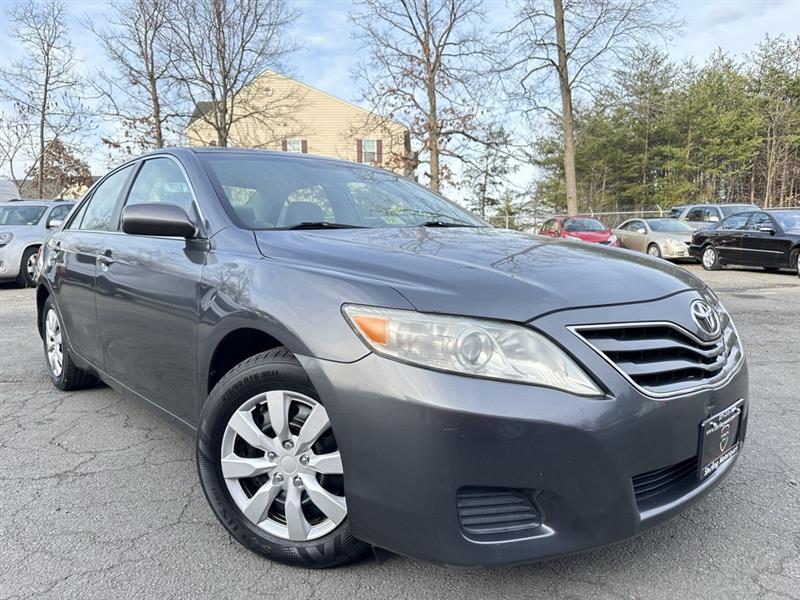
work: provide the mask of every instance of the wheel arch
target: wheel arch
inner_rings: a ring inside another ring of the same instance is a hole
[[[207,396],[219,380],[236,365],[250,357],[270,349],[286,345],[280,339],[264,329],[250,324],[233,326],[217,334],[215,343],[209,346],[203,362],[204,366],[200,380],[203,387],[203,399]]]

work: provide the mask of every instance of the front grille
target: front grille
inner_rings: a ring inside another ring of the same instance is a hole
[[[705,342],[678,326],[670,323],[639,323],[573,327],[573,331],[603,356],[643,392],[654,397],[663,397],[715,386],[724,381],[738,366],[742,358],[742,350],[734,328],[729,318],[724,317],[722,334],[716,340]]]
[[[698,457],[696,456],[671,466],[651,471],[634,476],[632,480],[636,501],[640,511],[660,505],[665,504],[682,496],[697,484],[697,474]]]
[[[503,488],[462,488],[457,494],[457,507],[462,528],[467,533],[479,537],[486,536],[511,538],[524,536],[541,526],[541,517],[529,498],[519,490]]]

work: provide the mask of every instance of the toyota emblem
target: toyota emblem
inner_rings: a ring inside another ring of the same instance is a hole
[[[717,313],[705,300],[695,300],[691,306],[691,311],[692,319],[702,332],[711,337],[716,337],[720,332],[720,321]]]

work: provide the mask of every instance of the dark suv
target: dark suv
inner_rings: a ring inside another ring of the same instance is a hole
[[[572,552],[626,538],[685,509],[715,487],[731,469],[746,437],[748,370],[734,324],[714,293],[689,273],[655,258],[579,241],[547,239],[494,228],[430,191],[390,172],[339,161],[280,153],[218,149],[176,149],[151,153],[120,166],[96,184],[42,251],[37,297],[39,324],[54,385],[67,391],[102,381],[154,406],[196,433],[198,471],[207,499],[225,528],[245,546],[278,561],[309,566],[335,566],[358,558],[370,545],[450,564],[512,563]]]

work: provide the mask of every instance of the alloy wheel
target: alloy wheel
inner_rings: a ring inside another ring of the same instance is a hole
[[[37,254],[31,254],[27,261],[26,266],[26,271],[28,278],[29,282],[35,282],[35,273],[37,261]]]
[[[651,256],[656,257],[660,257],[661,255],[660,251],[656,245],[651,245],[648,249],[648,254]]]
[[[703,265],[709,269],[713,267],[716,261],[716,252],[713,247],[709,247],[704,250],[702,256]]]
[[[63,367],[63,359],[62,336],[59,319],[54,309],[50,308],[47,313],[45,319],[45,330],[46,346],[48,363],[53,374],[56,378],[60,377]]]
[[[230,495],[243,514],[253,523],[266,532],[281,539],[299,542],[317,539],[333,531],[347,516],[347,508],[343,487],[343,470],[340,454],[331,430],[329,417],[323,405],[306,395],[288,390],[277,390],[256,395],[245,402],[230,417],[223,435],[221,449],[221,469]]]

